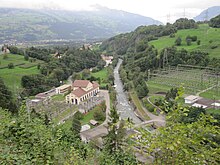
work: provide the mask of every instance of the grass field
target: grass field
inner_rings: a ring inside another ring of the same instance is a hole
[[[0,77],[2,77],[5,83],[12,91],[12,92],[16,92],[20,87],[21,89],[21,80],[22,76],[27,75],[36,74],[40,73],[38,69],[37,70],[37,66],[39,63],[43,63],[43,61],[37,60],[34,62],[32,62],[24,60],[24,56],[19,55],[9,54],[6,56],[8,57],[7,59],[3,59],[3,54],[1,54],[0,57]],[[15,66],[15,68],[13,69],[8,69],[7,67],[9,63],[13,63]]]
[[[220,116],[220,109],[207,109],[206,112],[208,113],[219,114]]]
[[[201,50],[209,53],[210,57],[213,57],[220,58],[220,53],[219,55],[220,49],[220,29],[218,28],[211,28],[206,24],[202,24],[201,26],[200,24],[198,29],[194,29],[178,30],[179,31],[175,34],[175,38],[171,38],[168,36],[162,37],[157,40],[151,41],[150,44],[155,46],[160,52],[163,48],[168,47],[170,47],[174,45],[175,45],[175,40],[178,38],[176,37],[181,37],[182,41],[182,45],[177,47],[178,49],[182,49],[183,48],[190,51],[193,50]],[[201,41],[201,44],[199,45],[198,46],[196,42],[191,42],[193,43],[189,46],[187,46],[186,40],[185,40],[188,35],[193,36],[197,36],[198,39],[196,39]],[[213,46],[217,46],[217,48],[213,49],[211,47]]]
[[[91,75],[97,78],[100,78],[101,80],[101,84],[99,85],[103,86],[106,86],[107,82],[108,74],[107,68],[105,68],[97,72],[94,72],[96,73],[91,72]]]
[[[0,55],[0,68],[5,68],[6,66],[6,69],[9,63],[13,63],[16,67],[18,65],[19,67],[24,68],[29,68],[35,66],[36,66],[40,63],[43,63],[43,61],[37,60],[34,62],[32,62],[24,60],[24,56],[20,55],[11,54],[7,54],[7,58],[5,59],[3,59],[3,56],[5,55],[1,54]]]
[[[38,71],[37,66],[33,67],[27,69],[23,69],[18,67],[16,67],[13,69],[4,68],[6,69],[0,69],[0,77],[2,77],[5,83],[12,91],[13,92],[19,88],[21,88],[21,80],[22,76],[26,75],[37,74],[39,73],[39,69]]]

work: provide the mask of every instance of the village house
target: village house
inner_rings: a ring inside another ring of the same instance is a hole
[[[103,67],[106,67],[110,64],[112,64],[113,56],[106,56],[102,54],[101,56],[102,58],[106,63],[107,64]]]
[[[99,84],[95,82],[91,83],[90,81],[86,80],[75,80],[72,85],[72,92],[66,96],[66,103],[72,104],[76,104],[77,105],[81,102],[92,97],[96,96],[99,91]]]

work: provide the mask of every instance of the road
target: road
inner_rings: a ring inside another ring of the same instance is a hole
[[[134,123],[135,124],[141,123],[141,120],[136,116],[134,112],[134,108],[130,105],[126,95],[123,89],[123,85],[119,75],[119,70],[121,63],[122,65],[122,61],[120,58],[119,61],[117,65],[114,70],[114,77],[115,79],[114,83],[116,87],[115,88],[115,89],[117,93],[117,103],[116,107],[119,114],[122,119],[127,120],[128,118],[132,119],[132,120]]]
[[[100,125],[106,125],[108,122],[110,111],[110,97],[108,91],[109,90],[100,90],[99,96],[100,94],[100,96],[104,96],[106,105],[106,120]]]

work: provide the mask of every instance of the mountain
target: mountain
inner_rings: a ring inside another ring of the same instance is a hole
[[[142,25],[159,24],[163,24],[158,21],[151,18],[118,10],[109,9],[101,6],[96,6],[94,11],[75,11],[53,10],[42,10],[9,8],[0,8],[0,42],[2,43],[12,41],[18,42],[46,40],[58,40],[62,39],[67,40],[81,40],[96,39],[107,38],[116,35],[116,34],[128,32],[134,30],[138,26]]]
[[[211,7],[201,12],[198,16],[194,17],[194,20],[199,21],[203,21],[207,20],[207,21],[216,16],[220,14],[220,6],[213,6],[215,7]]]

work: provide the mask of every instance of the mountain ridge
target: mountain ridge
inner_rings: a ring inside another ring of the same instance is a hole
[[[0,8],[0,24],[3,25],[0,29],[0,42],[5,42],[14,40],[18,42],[33,41],[44,40],[67,39],[80,40],[95,39],[108,38],[120,33],[124,33],[129,32],[133,30],[137,27],[141,25],[162,24],[161,22],[148,17],[143,16],[119,10],[109,9],[104,7],[100,7],[96,10],[92,11],[77,11],[42,9],[29,9],[7,8]]]
[[[212,18],[213,18],[218,15],[220,14],[220,6],[214,6],[210,7],[204,10],[198,15],[195,17],[194,16],[194,20],[199,21],[208,21]]]

